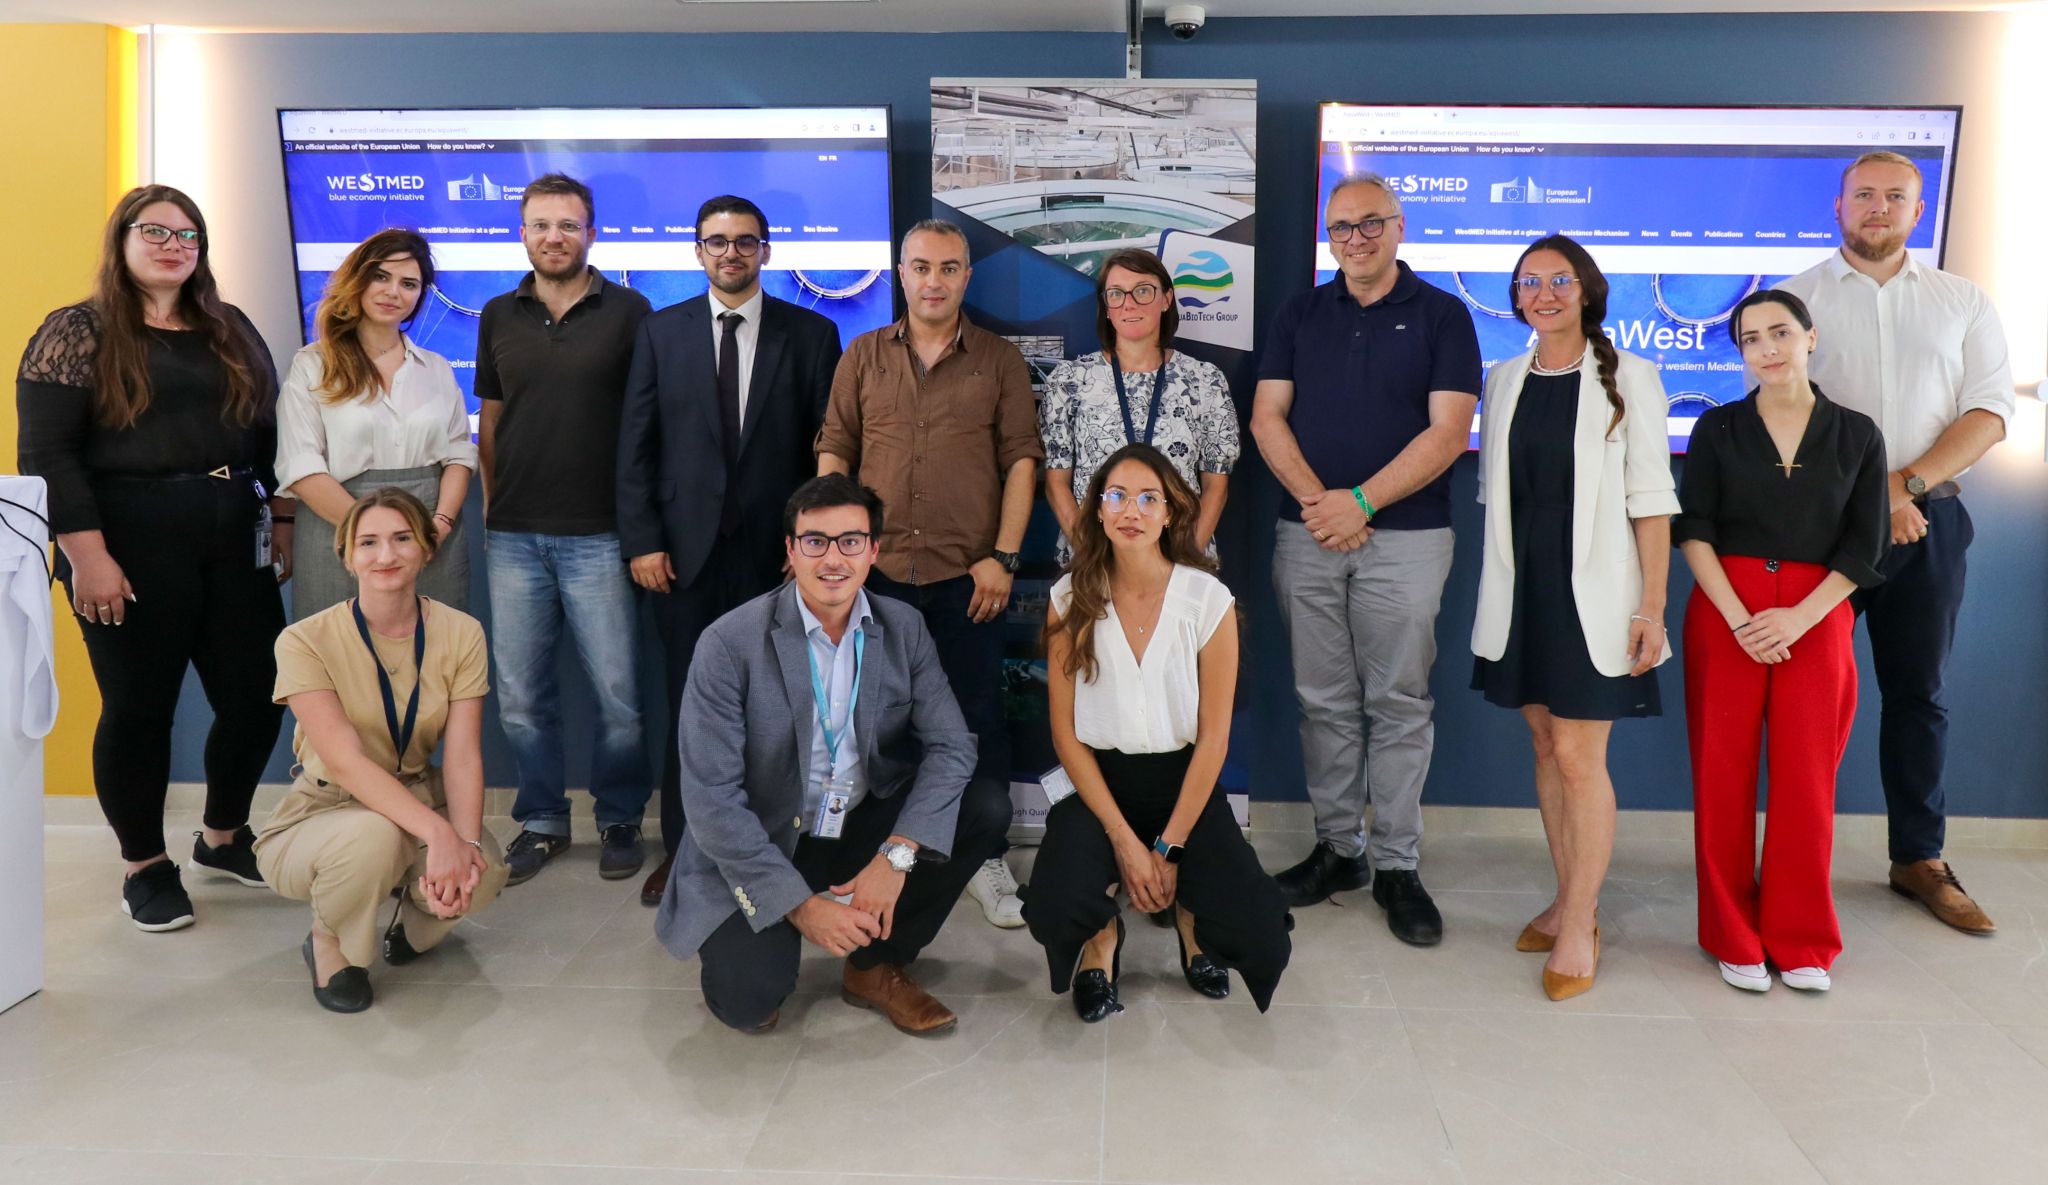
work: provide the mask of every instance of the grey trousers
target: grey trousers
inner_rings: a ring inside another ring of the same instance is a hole
[[[1348,858],[1366,853],[1375,869],[1415,869],[1421,830],[1420,799],[1432,755],[1434,734],[1429,676],[1436,654],[1434,625],[1453,555],[1453,530],[1377,530],[1360,550],[1344,553],[1321,549],[1301,523],[1283,520],[1277,524],[1274,572],[1278,605],[1289,629],[1308,794],[1315,809],[1317,837]],[[1369,845],[1364,822],[1368,803],[1374,808]]]

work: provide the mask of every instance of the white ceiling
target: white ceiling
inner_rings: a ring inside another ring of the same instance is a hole
[[[87,22],[134,26],[150,24],[231,31],[354,32],[656,32],[817,31],[947,32],[958,31],[1121,31],[1126,0],[863,0],[828,2],[773,0],[731,3],[680,3],[676,0],[205,0],[0,0],[0,22]],[[1212,0],[1204,5],[1211,19],[1228,17],[1706,12],[1993,10],[2031,6],[1994,0],[1480,0]],[[1144,0],[1148,13],[1163,12],[1166,0]]]

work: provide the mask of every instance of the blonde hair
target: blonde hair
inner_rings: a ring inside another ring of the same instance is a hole
[[[1918,165],[1909,158],[1899,153],[1887,150],[1874,150],[1860,155],[1844,169],[1841,179],[1841,189],[1846,190],[1850,174],[1857,168],[1866,164],[1884,164],[1902,166],[1912,171],[1915,178],[1916,189],[1924,189],[1924,177]]]
[[[405,490],[393,487],[382,487],[360,498],[350,507],[336,529],[333,549],[346,570],[353,571],[348,562],[348,553],[361,518],[369,511],[380,507],[394,510],[404,518],[430,561],[438,550],[440,540],[429,511],[419,499]]]

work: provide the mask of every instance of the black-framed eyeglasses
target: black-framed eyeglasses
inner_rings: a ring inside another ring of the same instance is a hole
[[[1546,278],[1532,275],[1519,277],[1515,280],[1515,284],[1523,293],[1532,295],[1547,286],[1552,292],[1564,292],[1579,282],[1577,277],[1565,274],[1558,274]]]
[[[840,554],[847,556],[857,556],[866,552],[872,539],[871,533],[862,531],[829,536],[817,533],[806,533],[795,537],[799,553],[810,558],[823,557],[835,544]]]
[[[526,221],[525,226],[535,235],[543,238],[553,232],[558,231],[566,237],[577,237],[583,234],[587,228],[585,224],[574,220],[566,220],[555,222],[543,220]]]
[[[1129,289],[1114,287],[1105,288],[1103,292],[1104,304],[1109,308],[1120,308],[1128,299],[1140,306],[1150,305],[1160,296],[1162,289],[1155,283],[1141,283]]]
[[[195,228],[174,229],[157,223],[130,223],[127,228],[136,230],[147,243],[160,246],[170,242],[174,237],[185,250],[197,250],[203,240],[203,232]]]
[[[1111,489],[1101,494],[1101,501],[1107,511],[1113,514],[1120,513],[1128,506],[1135,506],[1139,513],[1148,517],[1158,514],[1166,508],[1166,500],[1163,495],[1150,491],[1141,492],[1134,495],[1119,489]]]
[[[708,254],[715,257],[725,255],[729,249],[737,252],[739,256],[749,258],[756,256],[759,252],[763,243],[762,239],[755,236],[747,235],[731,238],[721,235],[715,235],[698,240],[698,245]]]
[[[1333,222],[1326,227],[1330,242],[1348,242],[1356,232],[1367,239],[1376,239],[1382,236],[1388,223],[1400,219],[1400,214],[1391,216],[1366,218],[1355,222]]]

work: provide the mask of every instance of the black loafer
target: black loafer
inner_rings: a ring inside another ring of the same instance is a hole
[[[383,935],[382,952],[384,960],[391,966],[403,966],[418,960],[424,953],[413,948],[407,938],[403,927],[401,906]]]
[[[1210,999],[1226,999],[1231,993],[1231,983],[1228,970],[1217,963],[1205,952],[1189,958],[1185,938],[1176,925],[1176,935],[1180,950],[1180,957],[1184,978],[1191,989]]]
[[[351,965],[334,974],[326,986],[319,986],[312,935],[310,931],[301,949],[314,983],[313,993],[317,1002],[328,1011],[347,1014],[362,1012],[370,1007],[373,1001],[373,993],[367,969]]]
[[[1440,913],[1414,870],[1383,869],[1377,872],[1372,883],[1372,897],[1387,913],[1389,928],[1396,938],[1411,945],[1430,946],[1438,944],[1442,939],[1443,925]]]
[[[1327,842],[1320,841],[1303,861],[1277,874],[1274,878],[1290,908],[1300,908],[1326,900],[1333,892],[1361,889],[1371,882],[1372,873],[1364,855],[1349,857],[1339,855]]]
[[[1112,959],[1112,970],[1106,973],[1098,968],[1078,971],[1072,982],[1073,1003],[1077,1014],[1084,1023],[1097,1023],[1122,1010],[1117,991],[1116,979],[1120,977],[1120,958],[1124,935],[1123,919],[1117,917],[1117,947]]]

